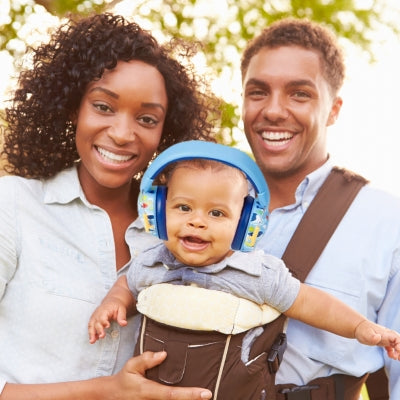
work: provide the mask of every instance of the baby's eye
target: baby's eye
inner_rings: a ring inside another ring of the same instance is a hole
[[[190,211],[190,207],[186,205],[182,204],[180,206],[179,204],[177,208],[181,211],[185,212],[189,212]]]
[[[218,210],[212,210],[211,212],[210,210],[210,215],[214,217],[219,217],[224,216],[224,213],[222,211]]]

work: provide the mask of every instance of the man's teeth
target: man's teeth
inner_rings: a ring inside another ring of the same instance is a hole
[[[121,163],[127,161],[132,158],[132,155],[119,155],[111,152],[102,148],[98,147],[97,148],[98,152],[102,155],[102,157],[112,162]]]
[[[277,146],[282,145],[288,143],[293,136],[294,135],[288,132],[263,132],[262,135],[263,140],[267,140],[270,145],[275,145]]]

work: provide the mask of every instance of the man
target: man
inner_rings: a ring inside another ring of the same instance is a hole
[[[323,27],[304,20],[287,19],[273,24],[247,45],[242,58],[243,100],[243,117],[245,133],[258,164],[262,170],[271,192],[271,211],[268,230],[259,245],[267,252],[281,257],[304,213],[328,175],[333,165],[327,150],[327,129],[338,117],[342,104],[339,93],[344,77],[343,56],[333,36]],[[306,282],[329,292],[358,310],[372,320],[396,330],[400,328],[400,201],[368,185],[362,188],[308,276]],[[276,378],[278,399],[351,399],[343,394],[348,388],[342,375],[359,377],[385,366],[389,378],[391,399],[400,399],[400,363],[391,361],[378,349],[361,346],[355,342],[313,328],[290,319],[287,330],[288,347]],[[329,396],[315,397],[321,382],[314,379],[332,375]],[[286,384],[294,384],[299,387],[289,393]]]

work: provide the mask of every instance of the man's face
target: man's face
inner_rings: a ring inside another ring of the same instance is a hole
[[[243,107],[242,114],[246,136],[256,159],[266,178],[297,176],[302,179],[309,173],[324,163],[327,159],[326,136],[326,127],[333,124],[339,112],[342,102],[340,98],[333,98],[329,90],[329,86],[322,73],[320,59],[316,52],[296,46],[285,46],[276,48],[262,48],[251,60],[243,80]]]

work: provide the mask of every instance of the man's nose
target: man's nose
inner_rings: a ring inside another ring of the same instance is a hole
[[[276,93],[277,94],[272,94],[266,99],[263,105],[262,115],[266,119],[271,121],[275,121],[288,118],[288,111],[286,101],[283,95]]]

